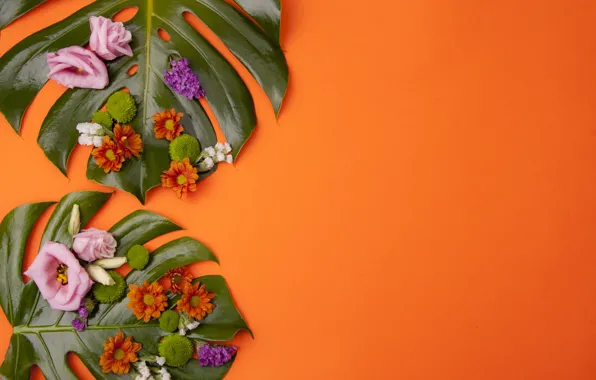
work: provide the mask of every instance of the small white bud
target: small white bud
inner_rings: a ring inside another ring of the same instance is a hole
[[[224,144],[220,143],[222,142],[217,142],[219,143],[216,143],[215,148],[216,151],[223,151],[225,149]]]
[[[104,140],[102,136],[93,136],[93,145],[96,147],[101,147],[103,144]]]
[[[225,156],[222,152],[218,152],[216,155],[216,161],[218,162],[222,162],[226,160]]]
[[[93,264],[105,269],[115,269],[120,267],[127,262],[127,258],[125,257],[116,257],[112,258],[100,259],[94,262]]]
[[[105,134],[105,132],[102,126],[98,124],[94,123],[91,123],[89,134],[96,135],[100,136]]]
[[[163,366],[165,364],[166,360],[164,357],[161,357],[157,356],[156,359],[156,361],[159,366]]]
[[[205,150],[210,157],[216,156],[215,155],[216,153],[214,148],[213,147],[209,147],[205,149]]]
[[[159,370],[159,374],[161,375],[161,380],[171,380],[171,376],[167,370],[167,369],[163,367]]]
[[[232,150],[231,146],[227,141],[224,145],[224,153],[226,153],[226,154],[231,152]]]
[[[80,229],[80,209],[78,204],[74,204],[72,208],[71,215],[68,226],[68,230],[71,235],[74,235],[78,233]]]
[[[86,145],[84,146],[93,145],[93,139],[87,134],[81,134],[78,139],[78,143],[81,145]]]
[[[184,336],[186,335],[186,328],[183,328],[179,329],[179,335]]]
[[[226,162],[230,164],[234,163],[233,162],[233,156],[230,154],[229,153],[226,157]]]
[[[78,125],[77,123],[76,129],[82,134],[89,134],[90,132],[92,123],[79,123]]]
[[[197,321],[193,321],[186,326],[187,330],[193,330],[197,328],[200,324],[201,323]]]
[[[203,172],[204,172],[208,171],[212,169],[214,165],[214,162],[212,158],[208,157],[199,163],[198,167],[198,171]]]
[[[99,266],[93,264],[89,264],[86,268],[88,274],[91,279],[96,282],[100,283],[104,285],[111,286],[115,284],[115,282],[106,270]]]

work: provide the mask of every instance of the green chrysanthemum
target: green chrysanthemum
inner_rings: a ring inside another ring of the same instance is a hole
[[[114,303],[122,299],[125,293],[126,283],[123,277],[118,273],[114,271],[108,271],[109,274],[115,282],[115,284],[110,286],[104,285],[96,282],[93,286],[93,294],[98,301],[105,304]]]
[[[183,161],[185,157],[189,159],[191,163],[195,162],[198,158],[201,152],[201,147],[199,141],[194,137],[188,134],[184,134],[177,137],[171,142],[169,148],[170,156],[173,161]]]
[[[145,268],[148,263],[149,259],[149,252],[146,248],[141,245],[133,245],[126,254],[128,263],[132,268],[141,270]]]
[[[180,316],[175,312],[171,310],[168,310],[163,313],[159,319],[160,327],[163,331],[171,333],[175,331],[178,327]]]
[[[96,123],[110,130],[112,130],[113,125],[113,121],[112,117],[106,112],[98,111],[96,111],[92,118],[92,122]]]
[[[113,94],[108,98],[107,105],[107,111],[111,117],[120,123],[127,123],[131,121],[134,117],[137,111],[135,102],[133,97],[128,93],[124,91],[118,91]]]
[[[159,344],[158,349],[160,356],[165,358],[167,366],[178,367],[186,364],[192,356],[193,352],[193,343],[187,338],[178,334],[172,334],[165,337]]]

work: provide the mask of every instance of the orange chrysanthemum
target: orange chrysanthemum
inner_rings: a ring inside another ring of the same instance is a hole
[[[154,121],[154,127],[155,137],[158,139],[166,139],[171,141],[182,133],[184,129],[179,123],[184,113],[176,113],[176,111],[173,107],[169,112],[167,109],[162,112],[156,113],[152,118]]]
[[[140,320],[147,322],[152,318],[159,318],[161,314],[168,306],[167,299],[163,287],[156,282],[149,284],[149,281],[144,281],[143,285],[129,285],[129,292],[127,296],[130,300],[127,306],[133,310],[134,315]]]
[[[114,139],[119,148],[121,149],[126,159],[132,158],[133,155],[139,157],[141,152],[143,151],[143,142],[140,135],[136,133],[133,128],[129,125],[120,126],[120,124],[116,124],[113,131],[114,133]]]
[[[185,285],[192,283],[193,277],[187,267],[180,267],[178,268],[172,269],[167,272],[166,277],[169,281],[170,285],[170,292],[177,294],[181,294]]]
[[[201,285],[198,281],[195,285],[190,284],[186,284],[183,289],[183,293],[180,299],[177,303],[177,309],[178,311],[187,313],[189,317],[198,320],[203,319],[207,314],[211,314],[215,306],[210,301],[215,297],[214,293],[207,292],[205,289],[205,285]]]
[[[110,171],[116,172],[120,171],[125,158],[123,152],[114,141],[111,140],[109,136],[104,136],[104,140],[103,145],[92,150],[92,155],[95,159],[96,164],[100,167],[103,168],[105,173],[112,172]]]
[[[142,345],[132,341],[132,337],[125,338],[123,332],[121,331],[114,337],[109,337],[108,341],[104,342],[104,352],[100,358],[100,363],[103,373],[112,372],[116,374],[124,374],[129,372],[131,365],[129,364],[138,361],[137,352],[141,349]]]
[[[173,188],[173,189],[179,198],[183,198],[187,193],[196,191],[196,182],[199,178],[197,169],[191,165],[189,159],[185,158],[182,162],[172,161],[168,170],[164,171],[161,177],[161,182],[163,187]]]

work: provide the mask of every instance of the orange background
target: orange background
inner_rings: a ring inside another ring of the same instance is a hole
[[[437,0],[396,0],[358,1],[284,0],[282,39],[291,71],[290,89],[277,123],[264,95],[245,70],[241,70],[257,100],[260,125],[235,166],[224,166],[199,186],[199,192],[183,203],[169,190],[150,191],[146,209],[167,215],[188,229],[185,233],[207,243],[221,259],[222,267],[201,266],[194,269],[197,274],[216,271],[226,276],[239,306],[256,335],[254,342],[244,333],[235,340],[242,347],[228,380],[381,379],[596,379],[596,194],[596,114],[594,108],[596,81],[596,3],[588,0],[517,1]],[[58,199],[71,190],[104,189],[83,177],[89,149],[77,149],[69,168],[70,181],[59,174],[35,143],[42,120],[61,90],[54,83],[46,86],[26,115],[22,138],[17,136],[3,119],[0,123],[1,215],[25,202]],[[0,55],[30,33],[60,19],[90,1],[54,0],[1,32]],[[93,224],[105,228],[141,205],[131,196],[119,191]],[[1,318],[0,356],[9,344],[10,326]],[[151,244],[151,248],[183,233],[176,233]],[[75,367],[82,378],[88,378],[80,366]]]

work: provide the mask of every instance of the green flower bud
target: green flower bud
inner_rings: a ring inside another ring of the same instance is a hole
[[[171,142],[169,148],[170,156],[173,161],[182,161],[186,158],[189,158],[190,162],[193,163],[198,159],[201,152],[201,147],[199,141],[194,137],[188,134],[184,134],[177,137]]]
[[[128,263],[132,268],[141,270],[145,268],[148,263],[149,259],[149,251],[144,247],[140,245],[135,245],[131,247],[127,253],[127,257]]]
[[[107,111],[109,115],[119,123],[127,123],[131,121],[135,117],[137,110],[135,102],[133,97],[128,93],[124,91],[118,91],[113,94],[108,98],[107,105]]]
[[[105,304],[114,303],[120,300],[124,296],[126,287],[126,283],[123,277],[118,273],[114,271],[110,271],[106,273],[108,273],[114,283],[113,285],[105,285],[98,283],[94,284],[92,290],[95,297],[99,302]]]
[[[178,327],[179,319],[180,319],[179,315],[175,312],[171,310],[168,310],[163,313],[159,319],[160,328],[164,331],[171,333],[175,331]]]
[[[179,367],[184,365],[189,361],[192,356],[194,348],[192,343],[188,338],[175,334],[167,335],[159,344],[158,349],[160,355],[166,359],[166,365],[174,367]]]
[[[113,125],[113,121],[112,117],[106,112],[98,111],[93,115],[92,120],[92,122],[96,123],[109,130],[112,130]]]

